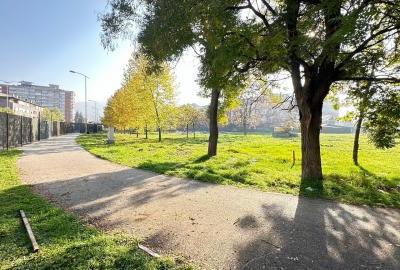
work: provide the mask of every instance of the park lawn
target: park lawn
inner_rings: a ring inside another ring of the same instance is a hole
[[[118,234],[106,234],[94,228],[84,224],[71,214],[65,212],[61,209],[50,204],[40,197],[32,193],[29,187],[21,184],[16,166],[16,161],[20,154],[19,150],[12,150],[8,152],[0,152],[0,269],[164,269],[190,269],[185,265],[178,266],[170,259],[154,259],[137,249],[137,240]],[[41,249],[38,253],[31,253],[31,245],[19,216],[19,209],[25,210]]]
[[[352,154],[353,138],[351,134],[321,135],[321,145],[324,179],[323,186],[317,186],[310,182],[300,182],[301,167],[300,138],[273,138],[270,134],[256,135],[220,134],[217,156],[209,158],[205,155],[207,150],[207,134],[197,134],[196,139],[192,138],[186,139],[185,134],[173,133],[163,134],[163,139],[161,143],[157,141],[156,134],[152,134],[147,140],[140,136],[124,134],[116,134],[116,144],[112,145],[105,144],[106,134],[82,135],[77,140],[84,148],[99,157],[132,167],[144,169],[164,174],[190,178],[213,183],[255,187],[261,190],[332,199],[350,203],[380,206],[400,207],[400,145],[388,150],[378,150],[371,144],[365,136],[361,136],[359,159],[360,166],[355,166],[352,162]],[[294,150],[296,158],[295,164],[292,168],[293,159],[292,154]]]

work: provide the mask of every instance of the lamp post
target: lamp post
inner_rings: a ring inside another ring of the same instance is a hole
[[[80,75],[84,77],[85,87],[85,133],[88,133],[88,129],[87,116],[87,80],[89,77],[82,73],[71,70],[69,72],[71,73]]]
[[[89,100],[87,101],[94,102],[95,107],[94,114],[94,122],[97,123],[97,102],[94,100]]]

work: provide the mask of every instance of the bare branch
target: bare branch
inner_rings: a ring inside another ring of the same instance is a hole
[[[267,8],[274,16],[277,16],[277,13],[272,7],[266,0],[261,0],[262,2]]]
[[[397,27],[389,27],[384,29],[383,29],[373,34],[363,41],[357,48],[352,51],[348,53],[347,52],[347,57],[340,63],[339,63],[335,69],[338,71],[349,62],[352,58],[352,57],[368,48],[369,46],[369,42],[380,35],[384,34],[397,29]],[[377,44],[376,42],[375,45]]]
[[[392,77],[373,77],[365,76],[355,77],[347,76],[343,76],[338,79],[338,81],[362,81],[379,82],[398,83],[400,82],[400,78]]]
[[[226,10],[241,10],[250,8],[250,6],[248,5],[245,5],[241,6],[229,6],[224,9]]]
[[[251,2],[251,0],[246,0],[248,1],[248,5],[251,10],[252,10],[255,15],[261,19],[266,27],[269,28],[270,26],[266,17],[266,16],[254,8],[254,7]]]

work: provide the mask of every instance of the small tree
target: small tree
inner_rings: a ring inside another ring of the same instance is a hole
[[[74,118],[74,122],[77,123],[84,123],[84,117],[82,113],[78,111],[76,111]]]
[[[186,129],[186,133],[187,139],[189,136],[189,128],[192,128],[194,138],[195,136],[195,128],[196,126],[199,122],[202,117],[202,113],[199,109],[194,106],[189,104],[185,104],[185,105],[180,106],[178,112],[179,112],[178,121],[180,126],[185,128]]]
[[[164,63],[156,72],[149,69],[148,59],[140,53],[134,53],[131,58],[124,74],[123,86],[110,98],[104,112],[104,124],[113,126],[119,129],[136,128],[145,127],[147,133],[147,128],[157,128],[159,135],[159,139],[161,142],[161,129],[173,125],[174,121],[175,91],[172,74],[168,65]]]
[[[8,108],[0,107],[0,113],[3,113],[14,114],[14,111],[12,109]]]
[[[240,124],[242,127],[244,135],[247,135],[248,128],[255,127],[257,123],[261,120],[256,113],[257,107],[262,104],[267,96],[272,96],[271,92],[266,83],[259,80],[253,80],[249,81],[248,85],[240,94],[238,98],[238,104],[234,111],[231,115],[234,124]]]
[[[57,108],[45,108],[41,114],[43,119],[50,121],[64,121],[64,114]]]
[[[339,118],[339,120],[350,121],[355,121],[355,131],[353,147],[353,163],[358,166],[359,139],[363,126],[370,140],[376,147],[381,149],[390,148],[395,146],[395,138],[399,135],[400,117],[400,94],[395,85],[388,85],[370,82],[357,82],[357,83],[337,85],[335,93],[330,99],[334,102],[336,107],[345,106],[353,109],[348,112],[345,116]],[[341,103],[337,97],[339,93],[343,94],[347,94],[347,98]]]

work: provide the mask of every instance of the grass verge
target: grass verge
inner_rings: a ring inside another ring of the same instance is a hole
[[[197,134],[196,139],[186,137],[182,134],[172,133],[163,135],[163,140],[159,144],[155,133],[148,139],[136,138],[137,135],[117,134],[115,145],[105,145],[106,135],[102,134],[81,135],[77,140],[86,150],[102,158],[128,166],[149,170],[160,173],[195,179],[208,182],[241,186],[251,186],[262,190],[339,200],[347,203],[381,206],[400,207],[400,172],[398,165],[400,158],[400,146],[387,150],[379,150],[369,143],[366,137],[361,137],[361,147],[359,155],[360,166],[355,166],[352,162],[352,146],[353,138],[351,134],[321,135],[321,151],[324,175],[324,181],[322,186],[316,185],[312,182],[300,182],[301,162],[300,139],[296,138],[285,139],[279,138],[274,138],[270,135],[253,135],[221,134],[218,149],[217,157],[208,158],[205,154],[207,149],[207,134]],[[293,167],[292,151],[295,151],[296,160]]]
[[[84,224],[74,216],[52,205],[33,193],[27,186],[21,184],[16,166],[16,161],[20,154],[19,150],[12,150],[8,152],[0,152],[0,269],[164,269],[192,269],[191,267],[177,264],[171,259],[153,259],[138,249],[136,240],[128,236],[113,234],[106,234],[94,228]],[[22,224],[18,212],[22,208],[28,216],[33,230],[41,249],[38,253],[32,254],[29,239]]]

